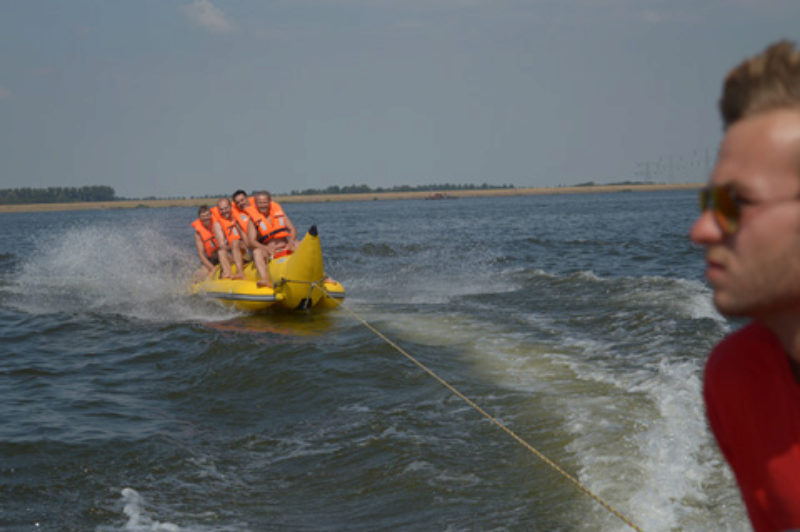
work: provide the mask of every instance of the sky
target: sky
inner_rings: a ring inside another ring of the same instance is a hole
[[[278,194],[314,188],[364,184],[374,188],[449,183],[532,187],[629,181],[704,182],[722,134],[716,106],[724,73],[780,38],[800,39],[800,1],[796,0],[56,0],[0,0],[0,188],[108,185],[122,198],[185,197],[267,189]]]

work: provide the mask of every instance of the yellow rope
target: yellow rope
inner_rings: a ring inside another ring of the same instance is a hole
[[[289,283],[306,284],[311,285],[311,291],[315,287],[319,288],[323,293],[324,297],[330,297],[327,292],[324,288],[320,283],[324,283],[325,277],[324,277],[317,281],[313,281],[297,280],[282,278],[275,284],[276,286]]]
[[[446,381],[395,343],[349,308],[343,304],[339,305],[354,318],[428,374],[453,393],[501,429],[545,463],[575,485],[579,489],[621,520],[632,529],[638,532],[642,532],[641,528],[585,486],[581,482],[527,442],[506,426]],[[323,290],[328,298],[327,293]]]

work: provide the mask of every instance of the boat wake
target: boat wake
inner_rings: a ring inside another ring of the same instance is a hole
[[[725,333],[729,326],[697,293],[705,290],[697,281],[665,278],[601,278],[595,275],[563,276],[532,272],[527,283],[535,283],[539,302],[549,309],[557,304],[548,300],[548,289],[562,299],[564,280],[580,285],[581,301],[573,301],[573,314],[560,317],[530,301],[527,307],[511,293],[502,297],[517,304],[518,313],[503,322],[483,320],[463,306],[461,313],[429,312],[372,316],[372,320],[390,324],[389,335],[421,345],[437,346],[462,356],[477,379],[491,383],[493,389],[516,393],[512,403],[489,397],[506,418],[529,417],[546,426],[558,425],[569,435],[566,447],[578,478],[637,522],[659,524],[654,530],[689,528],[708,514],[720,523],[734,523],[744,517],[730,510],[720,511],[722,501],[736,494],[730,490],[707,495],[705,485],[724,485],[725,472],[707,429],[700,399],[702,366],[706,349],[694,353],[691,332],[702,329],[711,341]],[[613,530],[617,523],[601,506],[586,505],[592,526]],[[584,308],[600,307],[602,301],[613,317],[574,320],[574,315],[583,315]],[[536,446],[548,442],[551,427],[539,434],[529,429]],[[544,453],[559,456],[564,447],[545,448]],[[525,284],[524,275],[514,274],[512,282]]]

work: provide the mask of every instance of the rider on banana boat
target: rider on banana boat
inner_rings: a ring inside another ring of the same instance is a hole
[[[243,252],[246,256],[247,251],[247,247],[243,239],[244,234],[241,230],[236,220],[233,216],[231,202],[226,198],[221,198],[211,210],[213,221],[213,232],[219,247],[227,253],[231,254],[237,269],[235,274],[229,275],[233,279],[244,279],[243,270]]]
[[[214,270],[217,263],[221,266],[223,277],[231,278],[230,260],[227,251],[219,246],[219,242],[214,233],[214,223],[213,216],[207,205],[201,205],[198,210],[198,218],[191,223],[195,231],[194,237],[197,253],[203,266],[194,274],[197,279],[209,276]]]
[[[253,196],[249,197],[244,190],[239,189],[234,192],[231,197],[232,201],[232,215],[241,231],[243,241],[248,248],[252,247],[247,234],[250,218],[246,211],[246,207],[255,205]]]
[[[273,286],[267,267],[267,261],[292,252],[297,244],[297,231],[278,203],[271,200],[271,195],[265,191],[260,191],[253,194],[254,200],[254,205],[249,205],[244,209],[246,214],[250,217],[247,234],[255,266],[259,273],[260,279],[256,285],[269,287]]]

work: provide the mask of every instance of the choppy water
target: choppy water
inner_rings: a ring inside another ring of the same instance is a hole
[[[190,227],[194,208],[0,214],[0,413],[0,530],[194,531],[329,530],[627,530],[621,522],[342,310],[324,314],[245,316],[186,295],[183,284],[196,264]],[[284,205],[297,228],[319,225],[328,271],[348,288],[347,305],[647,531],[749,529],[733,481],[708,434],[700,398],[702,364],[711,345],[734,326],[715,312],[702,277],[702,254],[685,236],[696,211],[693,191],[461,199],[449,201],[388,201]]]

